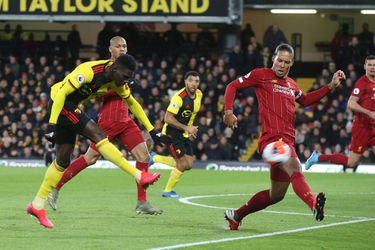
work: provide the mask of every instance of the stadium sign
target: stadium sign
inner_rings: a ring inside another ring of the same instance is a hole
[[[238,24],[242,22],[242,7],[243,0],[140,0],[0,0],[0,20],[34,20],[38,21],[42,20],[55,21],[98,21],[103,22],[110,21],[133,22],[192,22],[197,23],[201,22],[208,23],[219,23]]]

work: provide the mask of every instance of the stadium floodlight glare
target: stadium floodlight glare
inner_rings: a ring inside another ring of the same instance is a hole
[[[373,10],[361,10],[361,14],[375,14],[375,9]]]
[[[270,12],[274,14],[316,14],[317,12],[317,10],[315,9],[271,9]]]

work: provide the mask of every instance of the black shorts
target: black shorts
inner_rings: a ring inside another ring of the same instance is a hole
[[[193,156],[193,150],[192,141],[187,138],[180,136],[182,137],[178,137],[174,136],[172,137],[168,137],[170,138],[170,142],[168,146],[169,150],[171,154],[174,158],[180,158],[186,154],[187,155]]]
[[[69,101],[66,101],[58,119],[56,126],[56,144],[75,144],[77,134],[83,135],[83,131],[87,124],[91,119],[83,112],[79,109],[77,104]],[[53,106],[51,101],[49,104],[49,110]]]

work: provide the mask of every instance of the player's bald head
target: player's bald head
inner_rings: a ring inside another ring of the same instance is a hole
[[[126,42],[125,38],[124,38],[120,36],[116,36],[112,38],[111,38],[110,42],[110,46],[114,46],[116,43],[123,42],[126,44]]]

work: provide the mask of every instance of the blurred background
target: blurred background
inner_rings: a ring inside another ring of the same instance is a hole
[[[86,0],[78,1],[58,1],[55,5],[48,1],[10,1],[2,0],[0,7],[0,159],[35,159],[42,160],[53,155],[53,150],[42,136],[47,126],[46,116],[50,86],[59,81],[79,64],[86,61],[109,58],[108,48],[110,39],[117,35],[124,36],[128,45],[128,52],[136,57],[138,63],[135,77],[139,83],[132,86],[132,93],[144,108],[150,120],[159,131],[162,127],[165,111],[171,97],[184,86],[183,75],[187,70],[195,70],[201,73],[200,88],[204,95],[202,108],[197,119],[199,135],[195,144],[195,155],[197,160],[208,161],[257,161],[262,160],[256,150],[259,127],[257,100],[253,88],[237,94],[233,111],[238,115],[239,127],[234,130],[227,128],[222,121],[225,88],[228,83],[256,68],[271,66],[271,56],[276,46],[284,41],[292,44],[296,51],[295,60],[291,75],[305,92],[319,88],[330,82],[333,73],[338,69],[345,71],[347,78],[342,85],[317,104],[306,108],[296,106],[296,150],[301,161],[305,161],[314,149],[327,153],[347,153],[350,141],[353,113],[345,108],[355,81],[364,74],[363,65],[365,56],[375,53],[374,21],[375,5],[372,0],[306,0],[301,3],[295,0],[259,0],[143,1],[139,0],[107,1]],[[84,110],[92,119],[97,120],[100,105],[95,99],[86,104]],[[78,138],[74,158],[86,152],[89,142],[84,138]],[[365,151],[362,163],[371,163],[375,161],[373,152]],[[162,148],[155,147],[151,150],[162,152]]]

